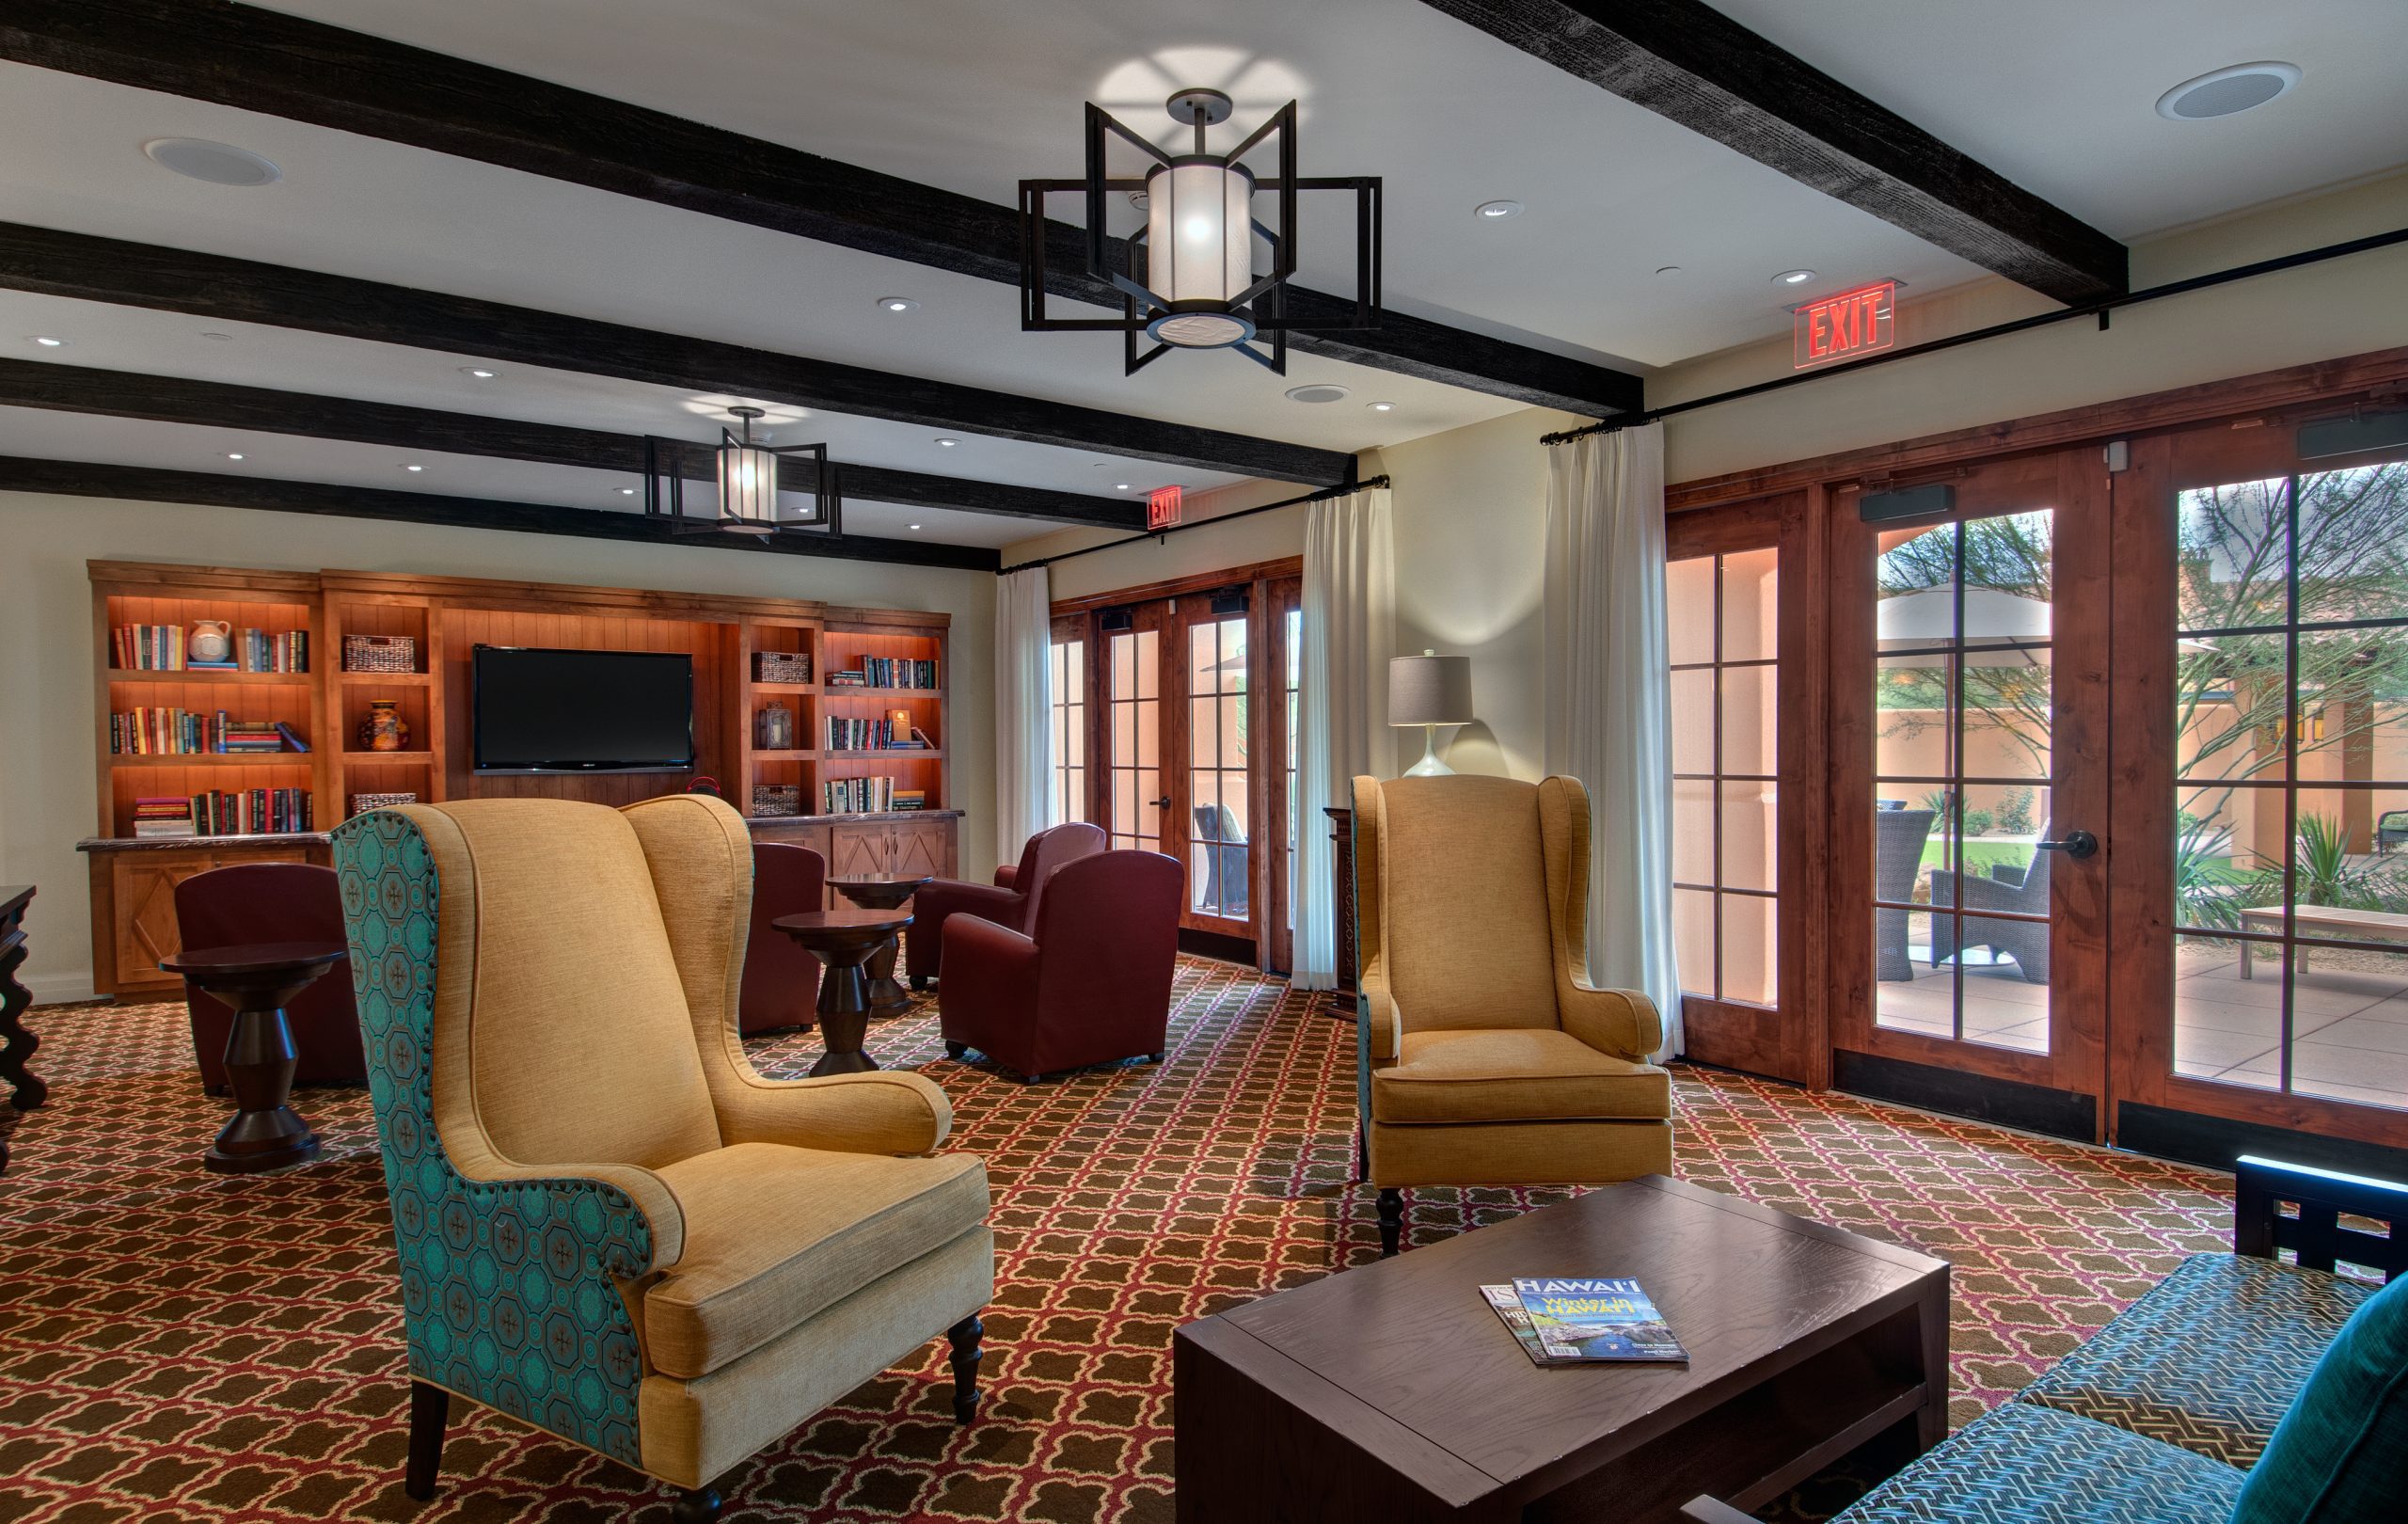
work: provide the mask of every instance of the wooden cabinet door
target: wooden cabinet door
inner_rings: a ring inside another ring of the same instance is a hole
[[[115,962],[119,988],[166,987],[181,982],[158,970],[159,961],[182,948],[172,897],[178,883],[218,865],[206,850],[132,851],[113,857],[110,866],[115,908]]]
[[[942,878],[951,876],[954,871],[949,849],[952,835],[949,821],[904,822],[894,827],[895,874],[899,879],[924,875]]]
[[[835,878],[885,878],[895,876],[895,831],[889,824],[837,824],[832,827],[829,855],[829,874]]]

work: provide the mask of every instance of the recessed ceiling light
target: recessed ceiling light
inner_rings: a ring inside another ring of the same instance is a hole
[[[1792,285],[1801,284],[1813,278],[1816,273],[1813,269],[1798,268],[1778,273],[1771,278],[1774,283]]]
[[[1475,207],[1475,214],[1482,220],[1504,220],[1521,214],[1525,209],[1524,204],[1513,199],[1497,199],[1481,203]]]
[[[198,336],[204,340],[215,341],[230,341],[234,336],[229,332],[211,330],[200,332]]]
[[[243,452],[228,452],[225,457],[230,461],[243,461],[246,457]]]
[[[65,346],[67,341],[59,338],[49,336],[29,336],[30,341],[41,347],[53,348]]]
[[[1132,490],[1132,484],[1122,483],[1120,484],[1116,484],[1116,490],[1124,491]]]
[[[402,467],[406,471],[415,473],[420,472],[424,469],[423,466],[419,464],[406,464]]]
[[[922,525],[918,523],[911,523],[907,527],[911,531],[916,532],[922,530]]]
[[[2233,66],[2206,73],[2176,86],[2158,99],[2155,108],[2160,116],[2176,120],[2196,120],[2234,115],[2258,107],[2290,91],[2300,81],[2303,71],[2295,65],[2272,60]]]
[[[939,437],[933,441],[941,448],[955,448],[959,442],[957,438]]]
[[[630,496],[634,495],[637,489],[630,487],[622,487],[615,490],[621,495],[626,495]]]
[[[1653,273],[1658,277],[1663,277],[1681,273],[1682,267],[1676,264],[1669,264],[1656,269]]]
[[[154,162],[181,175],[216,184],[242,187],[264,185],[281,179],[281,170],[276,164],[254,152],[223,143],[198,138],[172,137],[150,140],[142,145],[142,151]]]
[[[1386,401],[1375,401],[1367,405],[1369,410],[1385,413],[1394,410],[1396,404]]]
[[[1284,394],[1289,400],[1303,404],[1326,404],[1342,400],[1349,395],[1349,389],[1337,384],[1308,384],[1287,389]]]
[[[877,305],[882,310],[890,312],[900,313],[916,310],[921,305],[917,300],[903,296],[890,295],[878,298]]]
[[[479,379],[488,379],[495,378],[499,373],[489,369],[478,367],[460,367],[461,373]]]

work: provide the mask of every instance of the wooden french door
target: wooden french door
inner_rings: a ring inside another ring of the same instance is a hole
[[[1085,817],[1103,827],[1113,847],[1162,851],[1180,860],[1188,874],[1180,925],[1192,946],[1273,967],[1286,967],[1291,944],[1293,806],[1298,582],[1290,576],[1265,576],[1057,616],[1054,633],[1057,685],[1068,677],[1074,649],[1087,657],[1086,744],[1078,755],[1087,791]],[[1057,791],[1076,787],[1067,766],[1057,761]],[[1073,723],[1068,703],[1057,703],[1057,725]]]
[[[2115,481],[2117,587],[2115,602],[2116,818],[2129,849],[2115,857],[2114,1032],[2117,1141],[2132,1148],[2219,1162],[2247,1151],[2395,1175],[2408,1143],[2408,446],[2383,446],[2352,407],[2322,404],[2135,440]],[[2397,439],[2398,405],[2374,414]]]
[[[2105,1126],[2109,849],[2121,838],[2110,821],[2110,614],[2115,581],[2109,477],[2098,450],[2080,448],[1953,469],[1941,478],[1836,493],[1830,503],[1830,757],[1832,1080],[1838,1087],[2065,1135],[2098,1138]]]

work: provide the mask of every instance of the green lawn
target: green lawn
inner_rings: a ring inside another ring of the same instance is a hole
[[[1965,870],[1976,876],[1987,876],[1994,864],[2027,869],[2036,851],[2029,842],[1991,842],[1977,838],[1964,844]],[[1939,869],[1945,865],[1944,842],[1936,835],[1926,839],[1923,859],[1925,867]]]

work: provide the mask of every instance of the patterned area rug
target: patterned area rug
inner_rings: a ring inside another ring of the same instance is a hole
[[[455,1423],[437,1500],[420,1508],[400,1493],[405,1400],[391,1241],[365,1091],[309,1090],[295,1101],[327,1143],[322,1162],[280,1176],[221,1180],[198,1165],[221,1106],[198,1089],[182,1007],[86,1007],[33,1012],[53,1102],[19,1121],[0,1195],[0,1524],[136,1520],[664,1520],[666,1496],[636,1473],[486,1412]],[[931,1007],[872,1027],[871,1049],[889,1066],[917,1066],[946,1087],[958,1108],[953,1145],[986,1155],[993,1180],[1000,1284],[988,1316],[987,1409],[968,1431],[950,1424],[943,1343],[852,1393],[734,1476],[728,1517],[804,1521],[1004,1519],[1164,1524],[1172,1517],[1169,1349],[1179,1324],[1377,1256],[1371,1196],[1351,1183],[1353,1028],[1280,984],[1223,964],[1183,960],[1167,1062],[1085,1072],[1038,1087],[943,1056]],[[2021,1386],[2191,1252],[2227,1242],[2229,1182],[2197,1170],[1703,1071],[1677,1072],[1679,1173],[1702,1184],[1925,1249],[1955,1262],[1955,1420],[1961,1423]],[[1423,1244],[1560,1199],[1562,1191],[1418,1192],[1411,1238]],[[1817,1519],[1851,1500],[1855,1484],[1837,1475],[1802,1487],[1777,1516]],[[797,1075],[817,1054],[804,1035],[754,1041],[765,1071]]]

